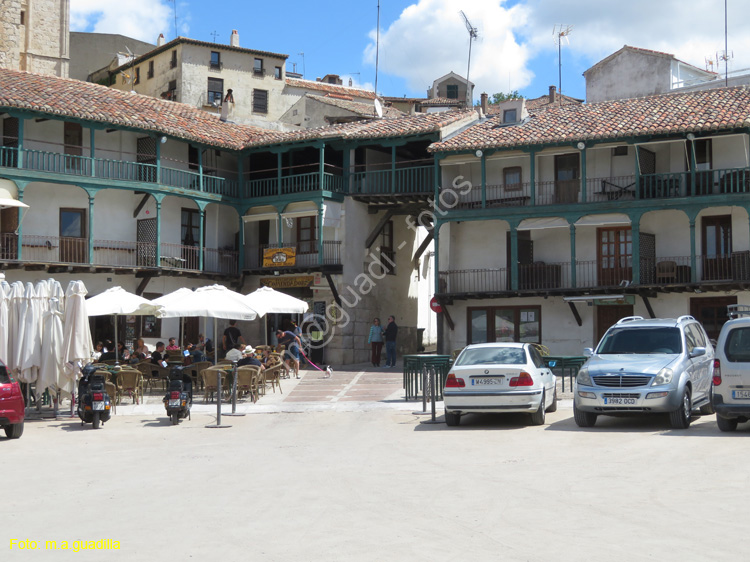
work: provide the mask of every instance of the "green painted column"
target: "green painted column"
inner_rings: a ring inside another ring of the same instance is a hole
[[[18,121],[18,144],[17,167],[20,169],[24,167],[24,126],[25,120],[19,116]]]
[[[282,219],[281,214],[277,209],[277,244],[278,244],[280,248],[283,244],[283,236]]]
[[[324,254],[323,231],[323,223],[324,203],[321,203],[319,208],[317,217],[318,243],[318,265],[321,266],[324,264]]]
[[[696,140],[690,141],[690,149],[689,153],[690,161],[690,171],[691,183],[690,196],[694,196],[696,193],[696,165],[695,144]]]
[[[640,215],[631,217],[632,256],[632,284],[640,284]]]
[[[480,160],[481,172],[481,185],[482,209],[486,208],[486,156],[483,152]]]
[[[246,195],[244,192],[244,179],[243,181],[244,173],[244,169],[243,156],[240,152],[238,159],[238,191],[236,195],[239,198],[245,197]]]
[[[96,176],[95,163],[95,130],[92,126],[90,129],[90,167],[91,165],[90,174],[93,178]]]
[[[203,272],[204,266],[204,232],[205,210],[204,208],[199,208],[199,263],[199,270]]]
[[[348,147],[343,150],[343,164],[342,177],[343,184],[342,188],[344,193],[350,193],[351,169],[350,171],[351,161],[351,151]]]
[[[395,145],[391,147],[391,192],[394,193],[396,192],[396,149]]]
[[[518,291],[519,281],[518,254],[518,240],[517,225],[511,224],[510,230],[511,242],[511,262],[510,266],[511,278],[511,290]]]
[[[324,161],[325,155],[325,144],[319,148],[319,188],[321,191],[325,189],[325,159]]]
[[[570,224],[569,228],[570,232],[571,275],[571,287],[576,289],[577,285],[577,274],[576,241],[576,229],[575,224]]]
[[[90,194],[88,198],[89,202],[88,223],[88,264],[94,264],[94,201],[95,197]]]
[[[198,152],[199,182],[199,189],[202,193],[205,189],[204,183],[203,166],[203,151],[201,147],[196,147]]]
[[[530,203],[533,207],[535,204],[536,187],[535,182],[535,165],[536,151],[531,149],[530,154],[530,168],[529,172],[530,174],[529,178],[530,184]]]
[[[638,145],[633,145],[635,153],[635,158],[634,156],[635,164],[635,199],[640,199],[641,188],[640,167],[638,153]]]
[[[156,214],[156,237],[155,260],[155,267],[161,267],[161,200],[155,200]]]
[[[282,196],[282,156],[281,152],[277,152],[277,192],[278,196]]]
[[[695,228],[695,217],[691,217],[689,220],[690,238],[691,260],[691,283],[697,283],[697,266],[696,251]]]
[[[580,152],[581,162],[581,202],[584,203],[587,201],[587,148],[586,147]]]
[[[440,274],[439,263],[440,263],[439,256],[439,234],[440,230],[441,222],[436,218],[433,229],[434,235],[433,241],[434,249],[434,293],[440,293],[439,279]]]
[[[159,138],[156,142],[156,181],[159,185],[162,179],[161,164],[161,143]]]
[[[239,214],[239,224],[238,257],[238,272],[242,272],[244,268],[245,262],[245,224],[243,220],[242,214]]]
[[[21,262],[23,258],[22,251],[22,227],[23,221],[21,220],[24,216],[20,214],[27,212],[24,208],[19,208],[19,224],[17,230],[17,259]],[[19,202],[23,202],[24,190],[26,186],[26,182],[16,182],[17,187],[18,191],[18,198]]]
[[[439,194],[441,179],[441,168],[440,168],[438,155],[436,153],[434,163],[434,191],[433,210],[434,211],[438,204],[439,198]]]

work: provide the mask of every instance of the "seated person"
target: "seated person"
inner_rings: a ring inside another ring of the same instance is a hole
[[[151,363],[156,364],[160,364],[165,358],[164,356],[165,346],[164,342],[159,341],[156,345],[155,351],[151,355]]]
[[[166,350],[179,350],[180,348],[176,343],[176,338],[172,337],[171,337],[167,346],[166,345]]]
[[[103,351],[99,358],[99,362],[112,361],[116,360],[115,347],[111,340],[105,340],[104,345]]]
[[[138,338],[134,347],[133,353],[132,355],[139,360],[143,360],[149,356],[149,349],[145,344],[143,338]]]
[[[94,351],[92,353],[92,358],[95,362],[99,360],[103,352],[103,349],[104,345],[102,341],[98,341],[95,345]]]
[[[130,351],[125,345],[123,341],[118,341],[117,347],[118,351],[119,361],[129,361],[130,357]]]
[[[255,350],[250,344],[244,348],[243,354],[243,358],[238,361],[238,367],[243,366],[259,366],[262,372],[265,368],[264,365],[254,356]]]
[[[225,359],[231,361],[239,361],[243,356],[241,349],[243,349],[243,345],[241,343],[237,342],[235,346],[226,353]]]
[[[204,358],[203,360],[211,360],[207,358],[213,355],[214,351],[214,347],[212,342],[210,339],[206,339],[203,334],[199,333],[198,338],[198,343],[195,344],[195,350],[201,352]]]

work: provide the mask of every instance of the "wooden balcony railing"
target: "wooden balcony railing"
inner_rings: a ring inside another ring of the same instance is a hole
[[[309,246],[300,247],[296,244],[281,244],[277,243],[256,245],[247,247],[246,262],[248,269],[254,269],[282,270],[286,267],[308,267],[313,268],[321,265],[319,258],[317,242],[313,241]],[[270,248],[294,248],[296,251],[295,266],[283,266],[263,267],[263,254],[265,250]],[[323,248],[322,265],[329,266],[342,265],[340,251],[341,245],[341,241],[326,241],[324,240],[322,244]]]
[[[359,171],[352,173],[352,193],[357,194],[376,195],[399,194],[430,193],[434,192],[434,167],[430,165],[398,168],[394,170],[388,169],[364,171]]]

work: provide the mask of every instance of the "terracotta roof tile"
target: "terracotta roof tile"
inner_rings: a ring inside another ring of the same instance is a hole
[[[142,95],[119,91],[91,83],[0,68],[0,108],[11,108],[39,112],[96,123],[109,124],[165,135],[193,142],[231,149],[241,149],[248,141],[274,137],[277,133],[256,127],[244,126],[220,121],[218,116],[181,103],[166,101]]]
[[[612,101],[591,104],[571,105],[533,112],[528,120],[518,125],[502,126],[501,117],[492,117],[442,142],[434,143],[428,150],[435,152],[445,152],[483,148],[511,148],[536,145],[593,140],[611,140],[644,135],[660,135],[692,132],[697,133],[750,127],[750,88],[743,86]]]
[[[458,106],[464,103],[463,100],[444,98],[430,98],[421,102],[421,105],[425,107],[434,106]]]
[[[315,90],[323,92],[369,99],[375,99],[375,93],[371,91],[320,82],[308,80],[303,80],[291,78],[286,78],[285,82],[287,86],[309,90]]]
[[[343,99],[337,95],[329,95],[323,96],[311,94],[307,94],[307,98],[332,106],[347,110],[363,117],[375,118],[374,104],[370,103],[354,101],[350,99]],[[392,107],[383,107],[383,117],[389,119],[400,117],[406,115],[402,112]]]

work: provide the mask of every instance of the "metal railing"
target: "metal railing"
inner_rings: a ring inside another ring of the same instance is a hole
[[[530,205],[530,192],[531,184],[527,182],[525,183],[487,185],[485,189],[485,208],[493,208],[510,207]],[[469,191],[464,188],[452,189],[457,199],[456,207],[460,208],[482,208],[482,193],[481,186],[473,186]],[[444,196],[443,205],[450,205],[453,200],[449,200]]]
[[[509,271],[505,268],[500,269],[472,269],[440,271],[438,284],[439,288],[438,292],[442,294],[458,294],[475,293],[498,292],[509,290]]]
[[[388,169],[353,172],[352,176],[353,184],[352,193],[377,195],[394,194],[429,193],[434,192],[434,166],[424,166],[401,167],[394,170]]]
[[[245,181],[244,191],[245,197],[265,197],[278,195],[280,190],[281,195],[319,191],[323,190],[341,193],[346,193],[344,181],[341,175],[328,172],[324,172],[322,176],[323,183],[321,188],[321,172],[309,172],[280,177],[254,179]]]
[[[204,271],[209,272],[221,273],[234,275],[239,272],[239,261],[238,263],[239,252],[234,250],[228,250],[208,248],[204,248]]]

